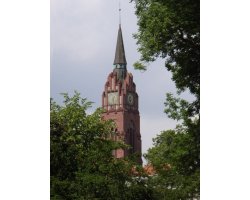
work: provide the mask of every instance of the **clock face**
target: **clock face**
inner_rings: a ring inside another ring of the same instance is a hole
[[[108,105],[114,105],[118,104],[118,92],[111,92],[113,93],[108,93]]]
[[[133,105],[134,101],[134,97],[130,92],[127,97],[128,104]]]

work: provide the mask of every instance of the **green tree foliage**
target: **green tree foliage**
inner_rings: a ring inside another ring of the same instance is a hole
[[[179,126],[176,130],[170,130],[164,131],[154,139],[154,147],[148,150],[148,152],[145,157],[155,168],[157,172],[158,176],[153,177],[150,181],[149,185],[155,186],[154,192],[158,199],[188,199],[199,198],[199,184],[200,170],[199,147],[199,143],[197,142],[197,138],[193,136],[195,130],[188,127]],[[193,121],[193,126],[198,129],[195,131],[199,134],[199,123],[197,119]]]
[[[199,198],[200,146],[200,4],[199,0],[131,0],[135,2],[136,13],[138,20],[139,31],[133,36],[137,39],[138,49],[141,54],[140,60],[134,64],[135,69],[146,70],[146,65],[158,58],[165,58],[165,66],[172,74],[172,78],[175,83],[178,94],[187,90],[196,98],[193,102],[189,102],[183,99],[174,97],[173,95],[168,93],[165,104],[165,113],[171,118],[179,121],[180,123],[175,130],[171,130],[163,131],[154,141],[154,147],[149,150],[146,156],[147,160],[156,168],[158,175],[150,179],[150,184],[155,186],[154,194],[159,199],[186,199]]]
[[[180,120],[183,122],[178,125],[175,130],[170,130],[164,131],[154,139],[154,146],[150,149],[148,151],[145,157],[155,168],[158,175],[150,179],[148,184],[154,188],[154,195],[159,199],[190,199],[199,198],[200,188],[200,123],[199,116],[190,117],[190,113],[188,112],[189,103],[182,99],[173,98],[169,93],[167,96],[167,107],[165,111],[170,118]]]
[[[73,98],[64,93],[64,105],[59,105],[51,99],[50,120],[50,128],[51,132],[50,139],[51,146],[50,150],[51,188],[51,199],[59,200],[63,199],[67,200],[88,199],[103,199],[107,200],[116,199],[149,199],[150,191],[145,185],[140,177],[136,178],[132,171],[134,167],[138,173],[142,172],[142,168],[136,165],[136,161],[127,158],[123,159],[117,159],[112,156],[112,150],[122,148],[127,148],[127,146],[120,142],[111,141],[109,138],[111,134],[115,134],[115,127],[113,121],[104,121],[101,116],[102,112],[99,108],[92,114],[87,115],[86,111],[92,104],[85,99],[81,98],[79,93],[75,93]]]
[[[200,4],[199,0],[135,0],[136,10],[136,14],[138,18],[138,27],[139,25],[138,33],[133,36],[137,39],[137,43],[139,46],[139,51],[141,54],[141,66],[138,61],[134,66],[142,70],[143,63],[151,62],[159,57],[166,58],[166,66],[169,71],[171,71],[177,88],[181,91],[184,91],[187,87],[192,94],[199,95],[200,75]]]

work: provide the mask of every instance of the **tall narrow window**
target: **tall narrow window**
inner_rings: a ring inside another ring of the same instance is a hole
[[[135,126],[133,121],[131,120],[128,131],[128,142],[131,147],[129,150],[130,155],[131,154],[135,152],[135,138],[134,140],[135,136]]]

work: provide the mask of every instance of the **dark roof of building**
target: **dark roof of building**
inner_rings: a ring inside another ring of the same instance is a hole
[[[125,64],[125,65],[127,64],[125,54],[123,40],[121,26],[120,24],[119,27],[117,41],[116,50],[115,54],[114,65],[117,64]]]

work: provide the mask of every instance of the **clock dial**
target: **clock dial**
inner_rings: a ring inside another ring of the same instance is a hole
[[[133,105],[134,101],[134,98],[132,94],[130,92],[127,97],[128,104]]]
[[[113,93],[108,93],[108,105],[114,105],[118,104],[118,92],[111,92]]]

